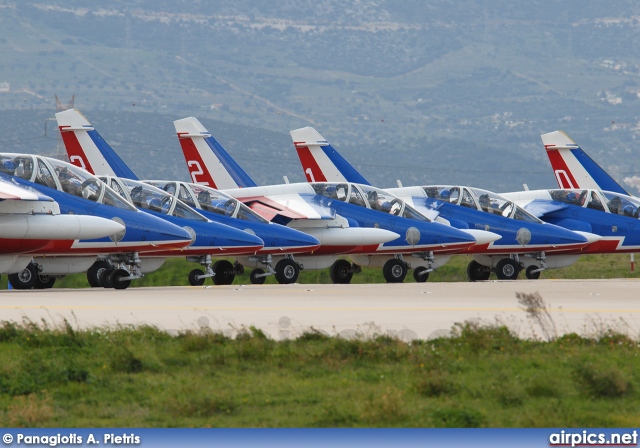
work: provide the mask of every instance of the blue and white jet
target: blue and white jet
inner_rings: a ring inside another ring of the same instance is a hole
[[[490,191],[463,186],[439,185],[388,188],[384,190],[404,199],[424,215],[436,220],[440,219],[459,229],[482,229],[497,233],[501,238],[483,245],[476,245],[467,250],[473,257],[467,268],[468,278],[473,281],[488,279],[491,272],[495,272],[498,279],[515,280],[522,268],[529,279],[539,278],[541,272],[546,269],[566,266],[576,261],[581,250],[590,243],[598,240],[598,236],[587,233],[579,234],[560,227],[546,224],[510,201]],[[369,185],[368,181],[347,161],[312,126],[291,131],[291,135],[303,169],[308,181],[349,181]]]

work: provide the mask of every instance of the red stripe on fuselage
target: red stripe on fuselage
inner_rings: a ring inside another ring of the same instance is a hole
[[[96,174],[88,160],[74,131],[65,130],[69,126],[60,126],[59,128],[68,156],[70,163],[80,168],[84,169],[92,174]]]
[[[49,244],[49,240],[23,239],[0,239],[0,254],[15,254],[28,253],[41,248]]]
[[[326,182],[327,180],[324,174],[314,158],[311,154],[311,152],[309,148],[305,146],[295,146],[302,166],[303,170],[308,182]]]

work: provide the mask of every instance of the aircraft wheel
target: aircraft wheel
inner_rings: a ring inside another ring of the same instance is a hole
[[[188,275],[188,280],[190,285],[193,286],[200,286],[204,284],[205,280],[205,278],[198,278],[198,276],[200,276],[205,275],[203,271],[199,269],[193,269]]]
[[[469,280],[473,282],[478,281],[488,280],[490,276],[491,272],[483,265],[474,260],[472,260],[467,267],[467,273]]]
[[[330,278],[334,284],[349,284],[353,276],[352,267],[350,262],[346,260],[342,259],[337,259],[334,263],[330,268]]]
[[[125,289],[130,286],[132,280],[121,280],[121,278],[128,277],[131,275],[127,270],[123,269],[116,269],[111,273],[110,278],[110,283],[114,289]]]
[[[97,260],[87,271],[87,279],[91,287],[102,287],[101,278],[102,272],[106,269],[113,269],[110,263],[104,260]]]
[[[37,270],[36,266],[31,263],[21,271],[17,273],[7,275],[9,280],[9,281],[14,289],[24,290],[33,288],[36,282],[37,274]]]
[[[266,276],[261,276],[266,272],[262,269],[258,268],[251,270],[250,276],[250,280],[252,284],[264,284],[266,280]]]
[[[399,260],[394,258],[387,261],[384,265],[383,270],[383,274],[385,279],[387,283],[402,283],[406,277],[407,271],[407,267],[405,263]]]
[[[429,270],[426,267],[420,266],[413,270],[413,276],[416,282],[426,282],[430,276],[430,272],[424,272]]]
[[[111,288],[113,287],[111,283],[111,274],[115,271],[111,268],[107,269],[104,269],[100,275],[100,282],[102,287],[107,288]]]
[[[300,270],[297,264],[293,261],[289,259],[282,259],[276,264],[275,271],[276,271],[275,276],[278,283],[283,284],[288,284],[295,283],[298,278]]]
[[[41,275],[41,274],[36,276],[36,280],[35,283],[34,288],[39,289],[47,289],[52,288],[56,280],[56,278],[48,275]]]
[[[232,284],[235,277],[234,269],[232,263],[226,260],[219,260],[213,264],[212,268],[215,274],[213,278],[214,284],[219,285],[228,285]]]
[[[527,278],[529,279],[536,280],[540,278],[541,272],[542,271],[535,272],[531,272],[539,268],[536,266],[532,265],[527,267],[525,273]]]
[[[496,265],[495,272],[498,279],[503,280],[516,280],[519,274],[520,268],[518,264],[513,260],[509,258],[502,258]]]

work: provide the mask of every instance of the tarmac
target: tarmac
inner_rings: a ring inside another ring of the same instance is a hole
[[[181,332],[208,329],[233,336],[254,326],[275,340],[297,337],[308,330],[346,337],[372,337],[378,335],[388,335],[407,340],[432,338],[450,335],[458,324],[506,325],[519,337],[544,339],[552,335],[575,333],[585,336],[596,336],[610,329],[634,337],[638,336],[640,328],[640,279],[608,279],[604,280],[534,280],[438,283],[320,285],[251,285],[133,288],[118,290],[98,288],[86,289],[13,290],[0,292],[0,320],[20,322],[26,319],[54,326],[62,324],[65,319],[75,328],[103,327],[108,328],[131,325],[151,325],[174,334]],[[516,297],[516,293],[537,294],[542,298],[546,312],[528,313]]]

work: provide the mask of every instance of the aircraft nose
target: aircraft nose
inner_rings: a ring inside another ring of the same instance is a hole
[[[288,249],[304,249],[305,251],[317,249],[320,245],[320,241],[313,236],[298,230],[276,224],[271,224],[270,227],[276,232],[272,232],[274,237],[272,241],[265,240],[265,248],[272,247],[278,247],[285,251]]]
[[[476,229],[459,229],[464,232],[469,234],[474,237],[476,241],[476,245],[480,245],[489,244],[502,238],[502,236],[496,233],[488,231]]]
[[[264,241],[259,237],[254,234],[253,231],[249,231],[239,230],[229,226],[224,226],[228,228],[225,229],[226,237],[225,239],[229,241],[229,245],[232,245],[240,247],[252,247],[258,249],[264,247]]]
[[[586,238],[587,242],[590,244],[597,242],[603,239],[604,238],[600,235],[594,234],[594,233],[579,231],[572,231]]]
[[[194,237],[188,230],[184,228],[161,219],[158,219],[158,221],[154,227],[153,231],[160,235],[165,239],[169,239],[185,241],[193,241]]]

